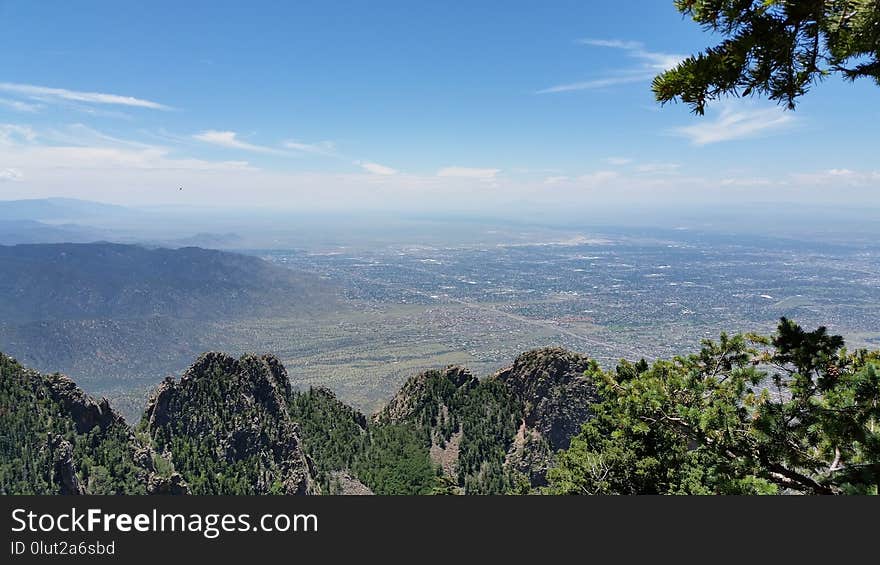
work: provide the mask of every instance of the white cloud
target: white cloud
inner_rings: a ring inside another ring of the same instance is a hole
[[[650,51],[645,48],[644,44],[634,41],[591,39],[582,39],[577,42],[584,45],[619,49],[624,51],[630,56],[643,62],[643,67],[659,72],[674,68],[684,60],[686,56],[678,54],[674,54]]]
[[[31,127],[26,125],[10,124],[0,124],[0,145],[4,145],[22,142],[31,142],[35,140],[37,136],[36,132]]]
[[[35,113],[42,109],[44,105],[28,103],[17,100],[12,100],[4,98],[0,98],[0,106],[5,107],[20,112]]]
[[[615,171],[609,171],[601,170],[595,172],[582,175],[576,178],[577,183],[586,187],[591,188],[601,186],[619,178],[620,174]]]
[[[557,85],[537,91],[537,94],[542,94],[589,90],[605,88],[622,84],[626,84],[646,81],[653,77],[653,74],[640,73],[640,74],[611,77]]]
[[[623,166],[632,163],[633,159],[629,158],[619,157],[609,157],[602,160],[606,163],[615,166]]]
[[[622,50],[630,57],[637,60],[639,64],[635,67],[620,70],[616,73],[609,76],[578,82],[560,84],[539,90],[537,94],[542,94],[589,90],[604,88],[624,84],[644,82],[650,81],[656,74],[677,66],[686,57],[682,55],[650,51],[640,42],[619,40],[589,39],[581,39],[576,42],[588,46],[610,48]]]
[[[641,173],[660,174],[670,174],[675,173],[680,169],[681,165],[677,163],[667,163],[656,162],[652,163],[647,163],[636,166],[636,171]]]
[[[844,168],[834,168],[826,170],[804,173],[796,173],[791,175],[792,180],[798,184],[802,184],[822,186],[880,186],[880,171],[856,171]]]
[[[692,125],[675,128],[672,132],[677,135],[687,138],[695,145],[704,145],[732,140],[751,138],[778,132],[787,128],[795,122],[794,116],[790,113],[779,107],[756,108],[748,105],[724,103],[718,116],[713,119],[701,117]]]
[[[494,180],[501,171],[500,169],[486,168],[474,168],[454,166],[439,169],[436,174],[439,177],[448,177],[467,178],[488,181]]]
[[[283,143],[285,148],[300,152],[328,156],[335,155],[336,151],[335,144],[330,141],[324,141],[316,143],[305,143],[294,140],[290,140]]]
[[[355,163],[368,172],[373,174],[387,176],[394,175],[400,172],[390,167],[382,165],[377,163],[356,161]]]
[[[282,145],[284,149],[274,147],[254,144],[240,139],[238,133],[233,131],[213,130],[206,130],[191,136],[196,140],[218,146],[271,155],[288,156],[293,157],[303,153],[327,156],[337,156],[335,146],[331,141],[325,141],[314,143],[305,143],[294,140],[285,141]]]
[[[195,139],[207,143],[223,147],[267,154],[282,155],[288,154],[285,152],[275,148],[253,144],[240,140],[237,133],[232,131],[207,130],[192,136]]]
[[[555,185],[563,183],[569,181],[570,177],[562,175],[555,176],[549,176],[544,179],[544,185]]]
[[[744,178],[726,178],[721,180],[720,184],[723,186],[732,186],[736,187],[741,186],[749,187],[760,186],[768,186],[779,183],[768,178],[758,177],[746,177]]]
[[[62,128],[55,128],[41,132],[40,139],[56,145],[87,146],[113,147],[115,146],[141,148],[155,147],[149,144],[123,139],[103,133],[81,123],[74,123]]]
[[[13,168],[0,168],[0,182],[11,181],[11,182],[20,181],[23,179],[23,175],[21,171],[17,169]]]
[[[0,83],[0,91],[21,95],[27,98],[42,101],[56,101],[60,100],[98,104],[121,105],[125,106],[164,110],[171,109],[167,106],[156,102],[128,96],[93,92],[74,91],[66,89],[14,83]]]
[[[587,39],[581,39],[576,42],[578,43],[588,45],[621,49],[630,51],[644,49],[642,42],[619,40]]]

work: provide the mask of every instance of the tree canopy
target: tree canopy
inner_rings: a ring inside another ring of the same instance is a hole
[[[764,494],[794,492],[809,494],[877,494],[880,486],[880,352],[846,351],[842,337],[828,334],[824,326],[809,332],[783,317],[774,336],[721,335],[718,341],[705,340],[699,354],[649,364],[622,362],[615,371],[594,374],[604,400],[596,405],[596,417],[588,422],[549,474],[551,493],[572,494],[616,493],[629,494]]]
[[[679,100],[689,105],[695,113],[703,115],[707,102],[726,96],[762,95],[794,109],[796,102],[817,81],[835,74],[850,80],[870,77],[880,86],[880,0],[674,0],[676,8],[708,30],[723,36],[722,42],[686,59],[674,68],[657,76],[651,86],[656,98],[662,103]]]

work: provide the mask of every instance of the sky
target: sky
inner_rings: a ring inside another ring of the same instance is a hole
[[[758,99],[720,101],[699,118],[681,104],[657,105],[650,91],[651,77],[719,39],[677,13],[670,0],[620,2],[530,1],[446,3],[417,1],[179,2],[40,2],[0,0],[0,199],[71,197],[128,205],[175,205],[302,210],[526,211],[540,206],[572,209],[683,204],[717,206],[733,202],[880,203],[880,163],[876,138],[880,127],[880,88],[866,81],[850,84],[834,78],[816,86],[793,112]]]

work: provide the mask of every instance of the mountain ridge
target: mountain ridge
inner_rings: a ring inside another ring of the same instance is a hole
[[[461,367],[452,366],[413,375],[384,408],[369,418],[338,400],[330,390],[319,388],[295,393],[286,370],[275,356],[247,354],[237,359],[221,352],[205,352],[177,379],[168,377],[154,390],[138,426],[130,427],[105,399],[96,400],[79,389],[73,381],[62,374],[42,375],[24,368],[4,354],[3,387],[15,391],[14,380],[24,374],[53,394],[57,414],[78,437],[112,432],[127,438],[133,445],[127,460],[148,488],[133,490],[141,493],[214,494],[428,494],[444,481],[462,494],[503,492],[518,480],[539,487],[544,476],[511,459],[528,447],[516,446],[517,423],[533,422],[529,432],[541,439],[539,421],[516,409],[525,405],[505,379],[520,383],[541,377],[546,391],[579,378],[568,373],[587,358],[555,348],[524,353],[510,368],[480,380]],[[42,464],[51,467],[45,490],[85,495],[96,490],[80,487],[93,455],[85,447],[76,451],[69,440],[41,439],[20,429],[23,440],[54,454]],[[4,491],[14,489],[5,483],[22,485],[13,467],[4,471]],[[21,406],[42,415],[39,401],[32,397]],[[542,452],[534,458],[545,467],[553,455]],[[450,451],[445,465],[437,459],[437,449]]]

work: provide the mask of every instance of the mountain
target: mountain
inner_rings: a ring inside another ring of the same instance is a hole
[[[64,242],[81,243],[92,242],[107,239],[107,232],[95,228],[73,224],[50,224],[28,219],[0,219],[0,245],[11,245],[35,243],[60,243]]]
[[[5,267],[0,273],[0,292],[5,298],[0,301],[0,318],[10,322],[94,319],[131,319],[166,316],[194,319],[235,318],[244,314],[258,316],[280,308],[290,312],[306,311],[319,300],[327,299],[326,285],[317,277],[274,266],[256,257],[192,247],[176,249],[155,248],[109,243],[85,244],[45,244],[0,246],[0,261]],[[298,300],[279,304],[278,296],[292,296]]]
[[[369,418],[342,402],[324,387],[295,392],[284,366],[272,355],[232,357],[218,352],[204,353],[178,380],[168,377],[154,392],[135,432],[104,400],[95,402],[62,375],[45,376],[26,370],[6,356],[0,374],[3,405],[15,407],[1,412],[4,428],[14,430],[12,442],[4,445],[2,492],[190,492],[194,494],[422,494],[443,493],[492,494],[529,491],[544,484],[544,473],[559,449],[564,449],[581,424],[591,417],[590,405],[597,400],[594,386],[584,372],[592,363],[586,357],[559,349],[543,349],[521,354],[511,366],[480,381],[461,366],[428,371],[412,377],[381,411]]]
[[[138,213],[125,207],[83,200],[66,198],[47,198],[45,199],[29,199],[0,201],[0,221],[23,220],[79,223],[90,219],[112,217],[121,218],[130,217]]]
[[[9,357],[0,353],[0,428],[3,432],[0,456],[0,493],[9,494],[179,494],[187,492],[187,487],[168,461],[154,451],[148,441],[134,433],[119,414],[112,409],[105,398],[97,401],[84,393],[68,378],[59,374],[45,375],[26,369]]]
[[[545,485],[545,474],[558,450],[567,448],[571,439],[591,416],[590,405],[598,400],[594,384],[583,374],[592,364],[587,357],[558,348],[546,348],[520,354],[512,365],[481,381],[461,367],[449,367],[443,371],[430,371],[410,379],[375,418],[376,423],[405,423],[416,426],[426,435],[432,460],[441,466],[445,473],[454,476],[465,492],[489,493],[504,492],[518,484],[532,488]]]
[[[80,383],[92,389],[108,390],[121,380],[140,379],[152,387],[162,375],[179,372],[201,352],[216,346],[219,332],[213,324],[248,318],[306,316],[338,307],[336,289],[321,277],[276,266],[253,256],[198,248],[167,249],[107,243],[0,246],[0,348],[29,366],[46,371],[59,370],[75,376]]]
[[[237,359],[221,353],[206,353],[186,371],[179,381],[169,378],[162,383],[149,402],[141,425],[159,451],[166,453],[188,483],[193,494],[315,494],[320,491],[314,478],[315,470],[302,449],[298,430],[287,408],[292,395],[287,371],[275,357],[247,355]]]

